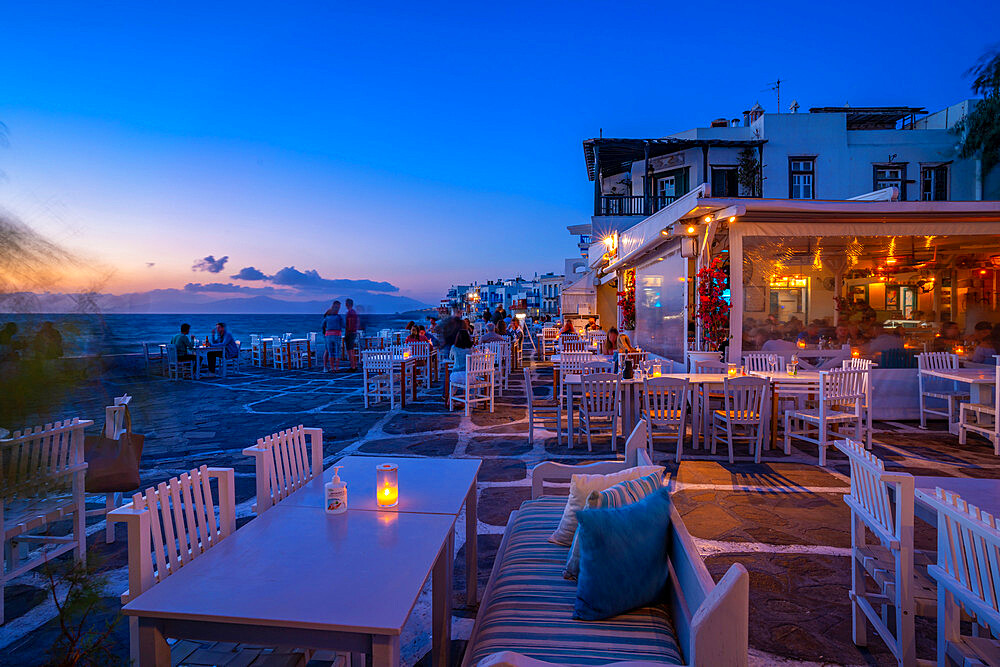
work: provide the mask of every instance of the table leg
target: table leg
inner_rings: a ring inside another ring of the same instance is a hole
[[[568,448],[572,449],[575,443],[574,438],[574,412],[573,389],[573,384],[566,384],[566,389],[568,425]]]
[[[404,361],[400,363],[401,374],[400,372],[401,386],[401,408],[405,408],[406,402],[406,396],[407,390],[406,386],[407,374],[407,370],[408,364]]]
[[[478,601],[478,572],[477,549],[478,520],[477,501],[477,483],[474,482],[466,500],[466,575],[467,607],[474,607]]]
[[[449,534],[443,545],[433,568],[432,579],[432,664],[436,667],[447,666],[450,661],[451,627],[452,573],[453,566],[452,562],[453,534]]]
[[[416,361],[410,364],[411,368],[412,384],[411,383],[412,399],[415,403],[417,399],[417,374],[416,370],[417,368]]]
[[[777,445],[776,441],[777,435],[779,404],[779,398],[778,393],[772,386],[772,400],[770,426],[770,432],[768,440],[769,444],[767,449],[774,449]]]
[[[554,398],[558,396],[559,372],[557,367],[553,366],[553,392]]]
[[[194,374],[194,380],[200,380],[201,374],[201,368],[202,354],[197,351],[195,355]]]
[[[372,667],[398,667],[400,662],[399,635],[372,635]]]
[[[443,396],[444,402],[447,407],[448,404],[449,397],[450,391],[450,365],[446,365],[443,372]]]
[[[170,667],[171,663],[170,649],[159,625],[154,619],[138,618],[139,653],[139,667]]]

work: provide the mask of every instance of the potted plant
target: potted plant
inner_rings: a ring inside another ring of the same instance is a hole
[[[719,361],[723,350],[730,340],[729,321],[730,305],[722,296],[729,283],[728,271],[724,258],[715,257],[708,266],[702,267],[697,274],[697,286],[698,294],[696,312],[696,317],[701,327],[701,337],[698,351],[688,351],[688,358],[694,360],[709,359]]]
[[[621,279],[621,288],[618,292],[618,303],[619,319],[618,328],[620,332],[628,336],[631,341],[634,337],[636,317],[635,302],[635,269],[629,269],[623,272]]]

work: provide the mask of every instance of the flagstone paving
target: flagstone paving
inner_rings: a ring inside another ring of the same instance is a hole
[[[555,433],[539,430],[528,444],[523,376],[515,373],[492,414],[479,408],[471,417],[447,411],[438,388],[422,392],[418,401],[390,410],[386,401],[364,409],[358,373],[325,374],[316,370],[288,371],[249,369],[238,376],[193,382],[113,372],[73,392],[71,402],[27,421],[34,424],[75,415],[100,421],[113,396],[131,393],[134,429],[146,435],[142,480],[148,486],[202,464],[235,468],[239,524],[252,520],[254,464],[240,452],[261,436],[299,424],[323,428],[325,465],[344,454],[484,458],[479,477],[478,575],[481,589],[486,584],[509,513],[530,496],[530,468],[538,462],[553,459],[571,463],[614,458],[608,437],[595,439],[594,452],[556,440]],[[856,648],[850,640],[849,579],[849,513],[841,498],[848,487],[847,466],[837,452],[831,452],[828,468],[818,468],[815,449],[766,450],[763,464],[738,459],[734,465],[701,449],[686,450],[684,463],[673,464],[672,445],[664,442],[657,456],[671,475],[677,506],[716,579],[734,562],[744,563],[751,575],[750,639],[752,664],[892,664],[891,655],[872,631],[869,648]],[[914,473],[974,477],[1000,477],[1000,462],[983,439],[959,447],[956,437],[940,430],[921,431],[909,423],[878,423],[874,453],[886,459],[887,468]],[[8,587],[5,595],[7,622],[0,629],[0,648],[5,664],[40,664],[59,629],[42,575],[32,572]],[[119,525],[116,544],[104,545],[103,519],[88,522],[90,554],[99,555],[109,579],[106,601],[117,610],[116,595],[126,588],[126,536]],[[466,606],[464,520],[457,521],[454,633],[456,659],[464,648],[477,609]],[[429,664],[429,600],[426,589],[402,637],[404,664]],[[532,365],[532,393],[541,397],[551,394],[551,368],[546,364]],[[917,521],[917,547],[934,549],[933,529]],[[926,651],[933,647],[934,627],[918,622],[919,647]],[[126,623],[117,628],[119,656],[127,655]]]

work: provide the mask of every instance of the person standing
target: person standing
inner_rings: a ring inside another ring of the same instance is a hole
[[[325,338],[326,346],[326,351],[324,355],[324,370],[328,369],[332,372],[338,372],[341,347],[341,340],[345,327],[343,315],[338,314],[342,303],[336,299],[325,315],[322,322],[322,332]]]
[[[345,317],[345,331],[344,344],[347,351],[349,366],[352,371],[357,369],[357,336],[360,326],[360,319],[358,314],[354,309],[354,299],[348,298],[345,302],[347,309]]]

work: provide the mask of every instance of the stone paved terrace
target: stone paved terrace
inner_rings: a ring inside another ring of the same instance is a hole
[[[470,418],[447,411],[437,387],[403,409],[389,410],[386,402],[366,410],[362,404],[360,374],[251,369],[238,376],[197,382],[168,380],[124,373],[96,380],[73,394],[74,400],[59,413],[40,415],[37,422],[76,415],[100,421],[111,396],[132,393],[135,430],[146,435],[142,483],[148,486],[202,464],[235,467],[239,524],[252,520],[253,463],[240,452],[258,437],[299,423],[323,428],[326,465],[345,454],[484,458],[479,481],[479,581],[485,586],[508,514],[530,495],[530,467],[543,460],[582,462],[615,457],[606,438],[595,443],[594,453],[557,445],[554,433],[537,431],[534,445],[528,445],[523,379],[516,375],[491,414],[479,408]],[[733,562],[742,562],[751,574],[750,640],[752,664],[891,664],[891,655],[872,631],[869,649],[857,649],[850,640],[849,588],[849,511],[840,496],[848,489],[847,469],[836,451],[826,469],[817,468],[815,451],[795,449],[790,457],[771,449],[764,463],[685,460],[679,467],[671,462],[665,446],[658,456],[667,465],[677,490],[675,501],[714,576],[720,577]],[[875,450],[891,469],[923,474],[981,477],[1000,476],[1000,462],[985,441],[972,438],[964,448],[947,432],[917,430],[914,424],[878,423]],[[55,612],[40,576],[32,573],[6,589],[7,623],[0,628],[0,653],[5,664],[38,664],[56,634]],[[90,553],[103,554],[110,579],[108,602],[125,589],[125,526],[119,526],[115,545],[104,545],[103,520],[89,522]],[[403,658],[406,665],[429,662],[429,603],[426,589],[403,636]],[[464,546],[456,552],[454,656],[460,656],[476,613],[464,600]],[[539,397],[551,393],[551,367],[547,364],[532,365],[533,390]],[[918,623],[919,646],[924,652],[934,647],[933,627]],[[917,548],[934,548],[933,530],[918,521]],[[118,626],[121,655],[127,654],[127,625]],[[464,520],[456,522],[459,545],[465,545]]]

